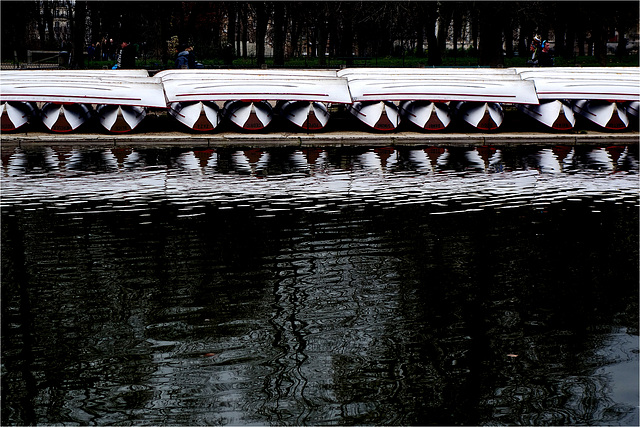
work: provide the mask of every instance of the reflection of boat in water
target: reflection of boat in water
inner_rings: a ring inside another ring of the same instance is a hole
[[[371,149],[359,155],[358,160],[360,164],[364,169],[373,170],[380,170],[380,171],[392,169],[397,162],[397,153],[395,149],[391,147],[382,147]]]
[[[539,104],[524,104],[519,106],[520,111],[542,123],[556,130],[567,130],[572,129],[575,125],[575,116],[570,104],[563,100],[541,100]]]
[[[207,101],[193,101],[191,102],[174,102],[169,104],[169,114],[180,122],[193,130],[206,132],[215,129],[220,122],[221,116],[220,109],[215,102]]]
[[[501,151],[491,146],[481,146],[465,152],[465,157],[468,163],[466,168],[478,169],[486,172],[489,171],[494,171],[500,169],[499,164],[501,160]]]
[[[348,111],[355,116],[361,121],[375,130],[384,131],[391,131],[396,129],[400,123],[400,117],[398,108],[392,101],[368,101],[364,102],[355,102],[347,106]]]
[[[448,150],[442,147],[429,147],[424,149],[418,149],[410,150],[408,158],[410,162],[414,165],[418,171],[425,172],[433,172],[437,170],[439,166],[445,166],[447,162]]]
[[[33,102],[23,102],[18,101],[14,102],[2,102],[0,105],[0,131],[14,131],[27,123],[37,114],[37,108]]]
[[[247,149],[249,150],[237,151],[232,154],[233,165],[235,171],[240,172],[248,173],[252,175],[258,175],[264,171],[265,171],[268,165],[270,157],[269,153],[259,149]]]
[[[456,115],[460,117],[469,124],[481,130],[494,130],[500,127],[504,119],[504,112],[501,104],[497,103],[459,102],[455,107]]]
[[[205,149],[201,150],[195,150],[194,153],[195,156],[199,161],[200,168],[204,169],[208,167],[215,168],[217,165],[217,152],[213,149]]]

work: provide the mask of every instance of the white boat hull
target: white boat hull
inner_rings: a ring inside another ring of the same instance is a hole
[[[486,131],[498,129],[502,124],[504,117],[504,112],[501,105],[498,103],[487,103],[465,102],[459,102],[456,107],[456,113],[464,120],[471,125],[480,130],[484,130]]]
[[[264,129],[271,122],[273,115],[272,107],[267,101],[247,101],[233,100],[225,103],[223,110],[223,116],[241,128],[247,130],[255,131]]]
[[[631,101],[633,102],[629,102],[626,106],[626,111],[628,116],[631,116],[638,120],[639,115],[640,101]]]
[[[63,133],[70,132],[76,129],[90,118],[91,112],[90,107],[85,104],[67,104],[45,103],[41,109],[41,115],[42,121],[48,129],[54,132],[58,132]]]
[[[30,119],[34,116],[37,110],[34,104],[30,102],[3,102],[0,106],[0,112],[1,116],[0,119],[0,130],[5,131],[13,131],[28,123]]]
[[[324,103],[317,102],[297,101],[286,101],[278,104],[278,109],[280,114],[289,121],[301,128],[309,131],[314,130],[321,130],[327,125],[330,116],[327,107]]]
[[[194,130],[206,132],[215,129],[219,124],[221,119],[221,115],[219,107],[215,102],[202,101],[196,102],[176,102],[170,104],[169,114],[188,127]]]
[[[348,110],[361,121],[374,129],[381,131],[392,131],[396,129],[400,122],[400,116],[398,108],[395,104],[389,101],[369,101],[365,102],[355,102],[347,106]]]
[[[526,104],[520,105],[520,111],[551,128],[558,130],[567,130],[572,129],[575,125],[575,116],[573,111],[568,103],[560,100],[546,100],[537,105]]]
[[[426,130],[441,130],[446,128],[451,122],[451,116],[448,103],[435,103],[427,101],[405,101],[400,103],[399,110],[403,118],[413,123],[419,127]]]
[[[136,128],[147,115],[147,110],[145,107],[135,106],[103,105],[99,105],[96,109],[101,125],[110,132],[119,133],[123,133],[128,132]]]
[[[611,102],[594,100],[578,100],[573,102],[572,107],[574,112],[586,118],[604,128],[614,130],[619,130],[626,129],[630,123],[625,108],[615,102]]]

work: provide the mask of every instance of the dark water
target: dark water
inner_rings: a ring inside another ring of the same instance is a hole
[[[2,153],[2,424],[125,425],[569,425],[638,425],[638,147],[634,147],[546,147],[263,150],[85,149],[49,147]]]

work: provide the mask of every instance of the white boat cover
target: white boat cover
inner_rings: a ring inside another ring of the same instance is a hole
[[[5,75],[0,76],[0,101],[20,101],[66,103],[103,104],[141,106],[163,108],[167,107],[164,91],[160,79],[148,77],[106,75],[102,76],[62,76],[50,75],[40,76],[35,74],[31,77],[13,74]]]
[[[633,74],[640,74],[640,67],[544,67],[540,68],[534,67],[514,67],[515,72],[519,74],[526,73],[546,74],[550,73],[561,74],[591,74],[600,75],[613,73],[614,74],[618,73]]]
[[[122,77],[126,76],[133,77],[149,77],[148,71],[143,69],[126,69],[114,70],[110,69],[106,70],[23,70],[13,69],[11,70],[2,70],[2,76],[17,75],[24,77],[35,76],[42,76],[47,77],[58,76],[62,77],[77,76],[87,76],[92,77],[113,76]]]
[[[387,100],[393,101],[410,100],[445,101],[460,101],[539,104],[533,82],[520,80],[503,80],[499,79],[479,80],[464,79],[458,80],[396,79],[375,78],[349,79],[349,87],[353,101],[364,101]]]
[[[202,69],[198,70],[190,69],[172,69],[158,72],[153,76],[160,78],[164,81],[170,79],[192,79],[227,78],[230,76],[238,77],[249,76],[263,76],[267,77],[272,76],[276,76],[280,78],[284,76],[319,77],[337,77],[337,70],[299,69],[249,69],[245,70],[239,69]]]
[[[313,101],[333,103],[352,103],[346,80],[335,77],[314,77],[304,78],[300,76],[288,78],[284,76],[242,75],[233,76],[229,75],[225,78],[215,77],[203,79],[165,79],[163,83],[168,102],[200,101],[257,100]]]
[[[640,82],[631,79],[626,80],[591,79],[573,79],[555,78],[551,77],[549,78],[534,78],[526,81],[534,81],[539,99],[582,99],[628,101],[640,100]]]
[[[370,75],[389,76],[398,77],[398,78],[410,75],[422,75],[435,76],[440,75],[444,76],[461,75],[466,75],[475,76],[479,78],[483,76],[488,76],[492,77],[497,76],[517,75],[516,70],[512,68],[479,68],[463,67],[455,68],[441,67],[439,68],[346,68],[338,71],[337,74],[340,77],[350,77]]]

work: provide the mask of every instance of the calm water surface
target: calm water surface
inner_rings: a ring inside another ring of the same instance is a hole
[[[141,149],[82,149],[60,146],[2,152],[2,424],[131,425],[638,425],[638,145],[607,147],[547,147],[213,150]]]

